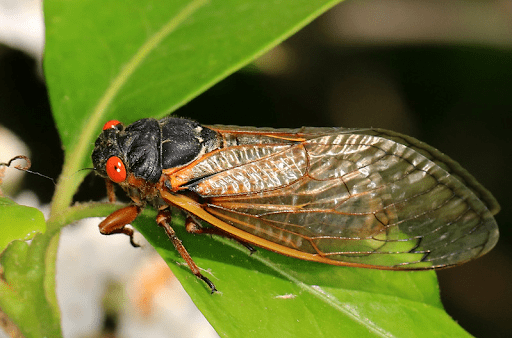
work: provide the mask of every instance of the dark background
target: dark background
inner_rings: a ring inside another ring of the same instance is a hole
[[[381,127],[411,135],[438,148],[458,161],[495,195],[503,208],[496,218],[502,233],[497,247],[485,257],[459,267],[438,272],[442,299],[448,313],[472,334],[478,337],[508,337],[510,333],[512,290],[512,269],[509,195],[512,190],[510,176],[512,138],[510,131],[512,124],[512,43],[494,38],[493,31],[483,32],[477,29],[479,21],[501,17],[500,9],[481,11],[474,18],[478,33],[476,37],[467,32],[469,28],[457,22],[444,31],[442,24],[451,18],[442,5],[435,6],[427,16],[426,24],[420,20],[423,8],[397,16],[405,21],[397,25],[391,8],[356,7],[352,2],[347,2],[323,16],[247,68],[229,77],[176,112],[180,116],[186,116],[205,124],[226,124],[277,127],[322,126],[367,127]],[[59,177],[63,156],[58,135],[53,123],[44,82],[37,75],[36,61],[22,52],[0,45],[0,123],[20,136],[31,149],[32,169],[54,178]],[[35,191],[43,203],[48,203],[53,193],[53,182],[34,175],[26,175],[22,187]],[[77,200],[96,200],[105,196],[103,182],[90,175],[81,187]],[[346,19],[366,23],[370,28],[362,32]],[[396,1],[388,4],[406,3],[406,10],[416,2]],[[386,34],[386,27],[393,23],[390,33]],[[457,18],[466,12],[451,13]],[[430,22],[430,18],[437,18],[440,23]]]

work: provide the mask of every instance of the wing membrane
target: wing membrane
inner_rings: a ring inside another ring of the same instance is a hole
[[[265,146],[258,143],[258,133],[250,129],[238,131],[216,127],[234,144],[244,144],[226,147],[175,174],[191,180],[185,186],[202,197],[203,209],[216,218],[243,231],[287,248],[317,256],[332,264],[342,265],[346,263],[396,269],[424,269],[457,264],[484,254],[494,246],[498,237],[497,226],[489,208],[495,211],[499,208],[492,196],[455,162],[436,150],[418,141],[395,133],[379,130],[357,130],[312,129],[265,131]],[[215,170],[203,169],[219,163]]]

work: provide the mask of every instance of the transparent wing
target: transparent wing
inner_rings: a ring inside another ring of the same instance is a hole
[[[204,210],[218,219],[246,232],[288,248],[327,259],[329,263],[341,265],[345,263],[392,269],[425,269],[458,264],[485,254],[494,246],[498,238],[498,228],[489,208],[499,208],[491,195],[453,161],[436,150],[412,139],[405,139],[400,135],[377,130],[344,131],[329,129],[302,130],[290,132],[286,141],[262,144],[257,144],[257,135],[250,135],[252,141],[246,144],[230,147],[210,155],[187,169],[189,182],[185,187],[201,196]],[[482,203],[482,193],[488,201]]]

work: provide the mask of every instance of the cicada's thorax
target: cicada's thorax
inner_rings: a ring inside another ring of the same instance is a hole
[[[127,179],[123,182],[117,184],[122,188],[135,204],[142,207],[148,204],[152,205],[154,207],[158,210],[167,205],[165,203],[161,198],[159,189],[161,186],[160,182],[152,183],[136,177],[133,173],[129,173]]]
[[[172,189],[162,172],[165,170],[182,168],[207,153],[217,149],[221,146],[222,140],[218,133],[191,120],[171,117],[160,119],[145,119],[139,120],[126,127],[120,123],[114,125],[104,130],[97,140],[92,156],[94,167],[98,174],[113,181],[119,185],[137,205],[151,204],[158,209],[167,205],[160,197],[160,189]],[[118,158],[126,173],[124,177],[117,179],[108,172],[108,160],[113,157]]]

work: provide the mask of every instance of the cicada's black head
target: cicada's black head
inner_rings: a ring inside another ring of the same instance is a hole
[[[143,119],[137,121],[125,128],[123,124],[118,121],[110,121],[105,124],[103,131],[95,142],[95,146],[92,156],[93,165],[97,173],[101,176],[108,178],[117,183],[123,182],[125,180],[127,173],[132,173],[135,177],[140,178],[152,183],[156,183],[160,178],[162,173],[161,156],[161,131],[157,120],[153,119]]]

